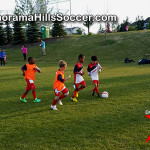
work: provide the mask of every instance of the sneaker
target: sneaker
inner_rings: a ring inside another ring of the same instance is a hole
[[[94,96],[95,92],[92,91],[92,96]]]
[[[59,105],[63,105],[62,101],[60,99],[58,102]]]
[[[24,98],[25,99],[20,98],[21,101],[26,102],[28,101]]]
[[[97,94],[98,97],[100,97],[100,94]]]
[[[149,115],[150,113],[149,109],[148,111],[147,109],[145,112],[146,115]]]
[[[36,103],[41,102],[41,100],[37,98],[33,101]]]
[[[75,98],[70,98],[73,100],[71,101],[78,102],[76,98],[75,96]]]
[[[79,92],[77,92],[76,97],[80,96],[79,95]]]
[[[51,104],[51,109],[54,110],[58,110],[55,104],[53,107]]]

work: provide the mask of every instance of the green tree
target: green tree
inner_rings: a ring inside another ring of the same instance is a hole
[[[64,31],[64,26],[62,21],[57,21],[57,20],[53,22],[52,33],[51,33],[53,37],[59,37],[67,35],[66,34],[65,29]]]
[[[6,21],[8,22],[5,22],[6,26],[5,28],[6,38],[6,43],[9,44],[12,42],[12,28],[10,26],[10,22]]]
[[[91,16],[89,15],[88,14],[87,21],[84,22],[83,25],[88,28],[88,35],[90,31],[90,28],[94,23],[93,17],[89,17]]]
[[[120,32],[122,32],[126,31],[126,27],[129,23],[129,20],[127,16],[126,20],[123,20],[123,22],[120,26]]]
[[[18,44],[24,43],[25,41],[25,34],[24,30],[22,26],[22,22],[16,21],[13,23],[14,32],[13,37],[13,44],[17,45]]]
[[[82,35],[82,30],[79,28],[77,31],[78,34],[81,35]]]
[[[144,20],[142,16],[140,17],[139,15],[136,19],[136,21],[135,26],[137,30],[143,30],[144,22]]]
[[[0,23],[0,46],[3,46],[5,43],[5,39],[4,30],[2,25],[4,24],[2,23]]]
[[[39,40],[41,36],[40,35],[40,31],[38,30],[38,26],[37,22],[33,21],[32,22],[28,22],[28,25],[26,31],[26,35],[28,42],[35,42],[39,41]]]

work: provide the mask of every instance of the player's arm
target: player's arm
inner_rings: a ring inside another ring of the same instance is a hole
[[[37,68],[32,68],[39,73],[41,73],[41,72],[40,68],[36,67]]]
[[[88,74],[90,77],[90,69],[88,64],[87,72],[88,70]]]
[[[25,76],[25,72],[27,69],[26,65],[24,65],[21,69],[21,70],[23,74],[23,76]]]
[[[102,70],[102,69],[101,65],[98,63],[98,68],[100,74]]]

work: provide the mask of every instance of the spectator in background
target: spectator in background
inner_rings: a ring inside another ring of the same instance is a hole
[[[129,29],[129,25],[126,26],[126,31],[130,30]]]
[[[43,55],[46,56],[45,45],[45,43],[42,39],[41,42],[40,47],[41,45]]]
[[[26,60],[27,51],[27,47],[24,45],[22,48],[24,60]]]
[[[5,67],[6,55],[6,54],[4,50],[3,49],[0,53],[1,60],[0,58],[1,62],[1,66],[4,65]]]

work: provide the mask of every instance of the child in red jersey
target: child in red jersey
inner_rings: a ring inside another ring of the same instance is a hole
[[[32,90],[32,94],[34,98],[34,102],[40,102],[41,100],[36,98],[36,93],[35,88],[36,88],[34,83],[35,77],[35,72],[39,72],[39,73],[41,72],[39,68],[35,65],[35,59],[33,57],[29,57],[28,60],[29,63],[23,66],[21,69],[23,73],[23,76],[25,76],[25,79],[27,83],[26,89],[24,93],[20,99],[21,101],[26,102],[27,102],[25,98],[29,91]]]
[[[78,92],[85,88],[86,86],[86,84],[84,80],[83,76],[85,73],[83,71],[83,64],[85,57],[83,54],[80,54],[78,57],[78,61],[75,66],[74,69],[74,87],[75,89],[73,95],[71,99],[75,102],[77,102],[76,96],[77,98],[78,96]],[[81,85],[80,87],[79,89],[79,85]]]
[[[95,92],[95,90],[98,96],[99,97],[100,97],[98,89],[99,83],[99,78],[98,73],[100,73],[102,69],[102,68],[98,62],[97,61],[97,57],[96,56],[92,56],[91,58],[92,62],[90,63],[89,63],[87,71],[88,71],[89,77],[90,75],[95,87],[94,88],[92,91],[92,96],[94,96]]]
[[[59,69],[56,73],[56,75],[54,85],[54,89],[55,97],[53,101],[53,105],[52,103],[51,108],[53,110],[58,110],[56,106],[57,101],[59,105],[63,105],[61,100],[65,98],[65,97],[69,95],[69,92],[67,88],[65,87],[64,82],[72,77],[71,76],[70,74],[67,78],[64,78],[64,72],[67,66],[67,63],[65,61],[61,60],[59,62]],[[60,95],[61,91],[62,93],[64,94]]]

